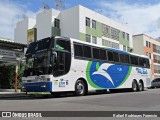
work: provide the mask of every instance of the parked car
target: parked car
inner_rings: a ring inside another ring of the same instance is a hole
[[[155,79],[151,82],[151,88],[160,88],[160,78],[157,78]]]

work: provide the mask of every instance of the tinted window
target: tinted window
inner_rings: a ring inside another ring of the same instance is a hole
[[[100,49],[100,59],[102,60],[106,60],[106,50]]]
[[[141,58],[139,58],[139,65],[142,66],[143,66],[143,59]]]
[[[160,78],[155,78],[157,79],[153,80],[153,82],[160,82]]]
[[[135,61],[134,56],[130,56],[130,62],[131,64],[135,64]]]
[[[74,52],[75,56],[83,57],[83,49],[82,45],[74,44]]]
[[[96,59],[100,59],[99,50],[100,49],[95,48],[91,49],[93,50],[93,58]]]
[[[138,57],[134,57],[135,61],[135,65],[138,65]]]
[[[84,57],[89,58],[91,58],[91,47],[87,46],[83,46]]]
[[[119,62],[119,54],[115,52],[113,52],[114,61],[117,62]]]
[[[125,63],[129,63],[129,55],[125,55]]]
[[[65,50],[70,52],[70,48],[71,50],[70,45],[70,41],[68,40],[57,39],[56,44],[56,46],[55,46],[57,50]]]
[[[113,61],[113,52],[109,51],[108,50],[107,55],[109,61]]]
[[[147,59],[143,59],[143,66],[146,67],[150,67],[149,60]]]
[[[123,54],[119,54],[120,58],[120,62],[125,63],[125,55]]]

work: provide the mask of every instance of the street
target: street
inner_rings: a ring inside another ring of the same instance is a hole
[[[45,97],[43,96],[34,96],[22,95],[16,96],[12,95],[12,96],[8,95],[4,96],[1,95],[0,100],[0,111],[160,111],[160,103],[159,105],[160,99],[160,89],[146,89],[145,91],[141,92],[123,92],[103,94],[91,94],[87,96],[79,96],[81,97],[71,95],[67,95],[56,98],[50,95]]]

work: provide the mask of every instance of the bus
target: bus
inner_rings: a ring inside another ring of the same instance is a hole
[[[151,83],[151,78],[150,61],[147,56],[138,55],[120,50],[106,47],[70,38],[56,36],[54,37],[50,37],[40,40],[31,43],[28,47],[25,55],[26,59],[26,65],[22,79],[24,91],[29,92],[49,92],[54,95],[61,92],[74,92],[75,95],[81,96],[86,95],[90,91],[98,91],[102,90],[103,91],[107,90],[116,89],[130,88],[133,92],[139,91],[143,91],[145,87],[150,87]]]

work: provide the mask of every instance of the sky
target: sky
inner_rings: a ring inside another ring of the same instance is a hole
[[[79,4],[84,6],[97,12],[110,18],[115,20],[128,26],[132,29],[133,34],[142,34],[142,33],[150,36],[154,38],[156,38],[160,37],[160,12],[159,14],[160,8],[160,0],[61,0],[65,6],[64,10],[70,8]],[[56,8],[55,5],[55,1],[57,0],[0,0],[0,38],[5,38],[14,39],[14,30],[16,26],[16,23],[21,20],[26,16],[31,18],[35,18],[37,13],[41,12],[43,9],[43,5],[46,4],[51,8]]]

